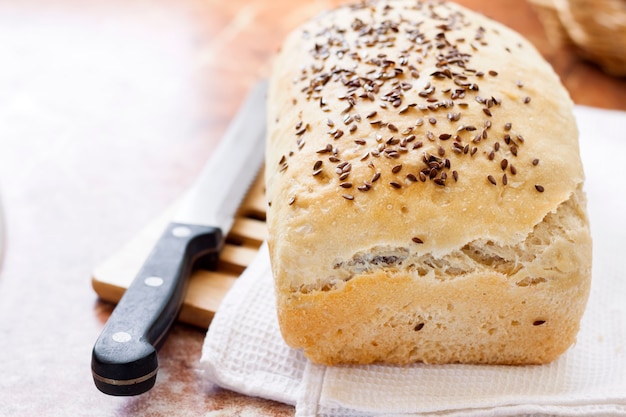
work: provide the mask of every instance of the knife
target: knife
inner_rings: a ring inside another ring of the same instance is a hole
[[[91,365],[94,382],[97,388],[104,393],[117,396],[129,396],[144,393],[155,385],[158,368],[157,350],[164,341],[182,306],[189,276],[194,262],[200,258],[205,262],[215,265],[226,236],[231,228],[236,211],[260,169],[264,156],[265,124],[265,97],[267,86],[265,82],[261,82],[251,92],[227,130],[211,158],[195,183],[184,197],[172,220],[163,232],[142,267],[110,316],[93,348]]]

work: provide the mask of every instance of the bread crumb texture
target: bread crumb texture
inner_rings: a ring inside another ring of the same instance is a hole
[[[555,73],[529,42],[506,27],[453,3],[400,0],[357,3],[324,13],[300,27],[287,38],[275,61],[268,99],[268,131],[266,170],[270,256],[277,290],[279,320],[286,342],[317,362],[329,364],[385,362],[474,363],[524,364],[551,362],[574,342],[590,289],[591,247],[576,126],[570,98]]]

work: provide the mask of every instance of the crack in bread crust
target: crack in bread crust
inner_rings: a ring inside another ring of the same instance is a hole
[[[327,291],[336,289],[356,275],[381,270],[392,272],[404,272],[416,278],[434,279],[441,281],[479,272],[499,273],[513,280],[520,286],[540,285],[549,279],[543,276],[529,276],[525,271],[532,263],[537,263],[552,276],[567,273],[552,265],[542,265],[541,254],[558,239],[575,244],[571,238],[572,231],[586,229],[585,197],[581,187],[574,193],[552,213],[548,213],[526,238],[516,245],[501,245],[491,240],[480,239],[468,243],[461,248],[440,257],[435,257],[431,254],[420,254],[411,253],[408,247],[398,247],[378,246],[356,253],[349,260],[337,259],[333,265],[334,275],[314,286],[301,286],[296,291],[306,293],[313,291]]]

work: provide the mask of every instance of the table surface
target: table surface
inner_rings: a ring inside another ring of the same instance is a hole
[[[211,153],[250,86],[269,73],[269,61],[285,34],[306,18],[339,1],[295,0],[96,0],[0,1],[0,183],[7,230],[5,257],[0,276],[0,416],[82,415],[109,416],[211,415],[292,416],[292,406],[244,396],[214,386],[204,380],[197,368],[205,331],[177,324],[161,351],[159,379],[154,389],[142,396],[127,398],[109,397],[96,391],[90,373],[91,348],[114,306],[99,301],[90,284],[92,268],[103,261],[173,202],[191,183]],[[526,35],[552,63],[577,104],[626,110],[626,81],[608,77],[593,66],[578,59],[571,50],[557,48],[549,42],[534,11],[526,2],[515,0],[486,1],[464,0],[459,2],[499,20]]]

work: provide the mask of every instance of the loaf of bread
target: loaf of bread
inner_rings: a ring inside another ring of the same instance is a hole
[[[448,363],[539,364],[554,360],[574,343],[588,297],[591,275],[591,244],[573,104],[557,75],[527,40],[501,24],[452,3],[405,0],[390,0],[345,6],[318,16],[291,33],[276,58],[268,95],[268,131],[266,173],[270,257],[275,281],[279,321],[284,340],[316,363]]]

